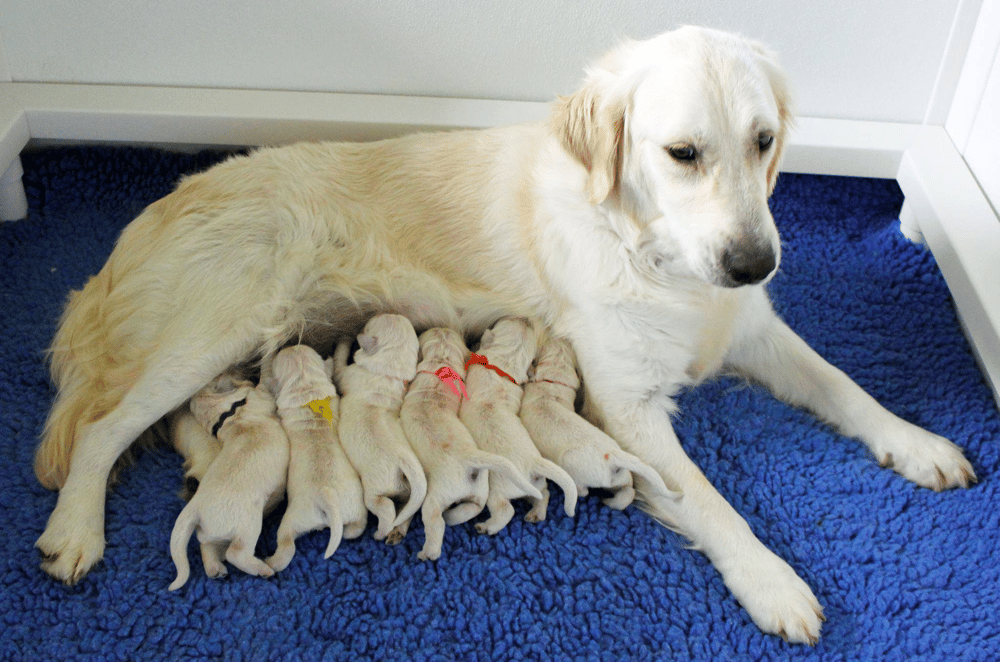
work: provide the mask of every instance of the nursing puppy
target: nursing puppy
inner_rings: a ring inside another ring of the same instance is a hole
[[[446,523],[452,525],[467,521],[481,512],[488,497],[491,477],[498,476],[520,491],[519,495],[541,500],[543,495],[522,476],[519,470],[505,458],[479,450],[465,427],[458,419],[460,400],[468,395],[459,387],[453,388],[437,375],[440,370],[447,369],[445,374],[465,378],[464,364],[468,351],[460,334],[451,329],[435,328],[426,331],[419,337],[421,356],[418,372],[404,399],[400,416],[401,423],[413,449],[427,473],[427,493],[421,509],[426,542],[418,557],[423,560],[434,560],[440,557]]]
[[[743,375],[864,442],[876,459],[917,484],[935,490],[969,486],[975,470],[954,444],[888,413],[840,371],[826,363],[775,315],[764,288],[780,264],[780,242],[768,205],[792,122],[787,82],[772,52],[757,43],[720,31],[687,27],[643,41],[625,41],[593,65],[577,91],[553,103],[549,121],[494,129],[414,135],[368,144],[312,143],[255,151],[188,178],[170,195],[152,204],[124,231],[104,268],[70,299],[51,347],[51,376],[58,390],[36,458],[35,472],[42,484],[62,491],[38,545],[46,572],[68,584],[80,580],[103,556],[106,481],[118,457],[144,431],[233,364],[270,357],[295,338],[319,348],[356,333],[370,316],[386,312],[406,314],[418,328],[442,326],[477,334],[501,317],[528,317],[571,341],[585,385],[585,414],[624,448],[655,469],[682,500],[650,497],[645,505],[656,518],[687,537],[711,562],[759,628],[797,642],[816,642],[823,613],[808,584],[762,543],[686,454],[671,425],[676,393],[724,371]]]
[[[342,395],[341,399],[339,433],[346,455],[360,476],[367,508],[378,517],[378,527],[374,537],[395,544],[401,541],[426,494],[427,484],[423,469],[408,443],[399,420],[399,414],[408,383],[415,377],[419,345],[417,336],[410,322],[400,315],[378,315],[368,322],[358,340],[361,348],[354,354],[354,364],[346,365],[350,343],[344,342],[337,346],[334,377]],[[407,500],[397,515],[394,498]]]
[[[190,572],[186,548],[193,532],[197,531],[205,571],[210,578],[227,575],[222,557],[246,573],[266,577],[274,575],[270,567],[253,553],[261,531],[264,513],[280,501],[284,494],[289,454],[289,442],[275,414],[275,400],[266,388],[224,374],[211,382],[191,400],[191,409],[199,423],[221,441],[222,449],[210,466],[193,497],[177,518],[170,540],[170,553],[177,569],[177,577],[168,589],[172,591],[185,585]]]
[[[343,451],[337,432],[339,421],[339,397],[331,381],[333,364],[332,358],[324,362],[316,351],[304,345],[297,345],[280,350],[267,372],[267,385],[276,396],[277,412],[289,442],[290,451],[287,484],[287,507],[278,530],[276,552],[265,561],[276,573],[286,568],[295,554],[295,539],[305,532],[330,527],[330,538],[323,557],[329,558],[338,548],[342,538],[357,538],[366,527],[367,515],[360,479]]]
[[[188,406],[184,406],[170,416],[169,434],[172,446],[184,459],[185,480],[179,496],[186,501],[190,500],[211,464],[221,450],[221,442],[200,424]]]
[[[478,353],[487,359],[489,366],[470,361],[465,384],[470,398],[462,401],[459,416],[480,449],[507,458],[541,494],[541,498],[528,497],[534,505],[525,516],[526,521],[537,522],[545,519],[549,497],[546,479],[554,481],[564,492],[564,507],[567,515],[574,516],[578,492],[573,479],[563,470],[540,455],[517,415],[523,393],[520,385],[525,381],[528,367],[534,355],[537,341],[534,329],[520,320],[504,319],[482,335]],[[510,500],[524,496],[524,491],[505,475],[494,472],[489,475],[489,496],[487,502],[491,517],[475,527],[482,533],[495,534],[507,525],[515,513]]]
[[[576,372],[572,349],[565,340],[550,338],[541,345],[532,370],[526,383],[519,416],[541,454],[564,469],[575,481],[579,495],[587,495],[591,487],[612,491],[614,496],[603,500],[606,505],[621,510],[628,506],[634,498],[633,477],[645,481],[644,493],[677,499],[682,495],[668,489],[659,474],[633,455],[622,451],[612,439],[578,415],[574,408],[576,393],[580,383]]]

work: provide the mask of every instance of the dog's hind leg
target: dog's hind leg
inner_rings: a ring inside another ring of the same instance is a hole
[[[253,551],[260,533],[261,523],[258,521],[256,526],[251,529],[248,535],[241,535],[234,539],[226,551],[225,559],[247,574],[265,577],[270,577],[274,575],[274,570],[263,561],[253,555]]]
[[[200,551],[204,569],[206,576],[213,579],[227,577],[228,571],[223,561],[224,553],[227,544],[212,541],[200,543]]]
[[[476,524],[475,528],[480,533],[484,533],[490,535],[494,535],[507,526],[515,514],[515,510],[509,499],[493,495],[494,488],[491,485],[491,495],[487,502],[490,516],[486,521]],[[490,478],[492,484],[494,479],[492,475]],[[497,486],[497,491],[500,492],[500,486]]]
[[[392,526],[396,516],[395,504],[390,497],[382,495],[370,495],[366,493],[365,498],[366,507],[378,518],[378,526],[373,538],[380,541],[386,539],[392,530]]]
[[[100,419],[81,427],[72,452],[71,469],[44,532],[36,544],[43,555],[42,567],[48,574],[69,584],[78,582],[103,556],[105,502],[108,478],[117,459],[141,433],[190,397],[217,374],[249,353],[252,348],[229,343],[225,348],[215,348],[216,352],[188,353],[182,343],[172,343],[174,352],[149,361],[146,369],[125,394],[116,407]]]
[[[440,558],[446,526],[442,511],[442,505],[436,498],[425,498],[422,507],[422,520],[424,525],[425,543],[418,555],[419,560],[435,560]]]

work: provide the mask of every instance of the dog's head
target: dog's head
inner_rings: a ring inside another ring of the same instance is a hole
[[[392,314],[379,314],[366,323],[363,333],[358,336],[360,348],[354,355],[355,363],[373,373],[397,378],[409,381],[415,377],[419,350],[419,343],[417,335],[410,321],[404,316]]]
[[[591,69],[582,90],[557,102],[552,123],[563,146],[586,170],[585,190],[591,204],[610,206],[616,217],[627,219],[625,226],[613,228],[620,235],[637,267],[650,278],[678,277],[693,278],[718,286],[733,287],[764,282],[775,272],[780,258],[780,244],[767,201],[773,190],[792,119],[785,79],[772,53],[760,45],[729,33],[686,27],[643,42],[628,42],[610,53]]]
[[[468,355],[468,350],[461,335],[453,329],[445,328],[432,328],[423,332],[419,337],[421,360],[426,363],[435,365],[440,363],[461,370]]]

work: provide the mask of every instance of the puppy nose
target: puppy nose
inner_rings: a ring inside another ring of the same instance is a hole
[[[727,274],[737,286],[755,284],[764,280],[776,268],[776,257],[773,250],[768,246],[742,246],[723,251],[721,264]]]

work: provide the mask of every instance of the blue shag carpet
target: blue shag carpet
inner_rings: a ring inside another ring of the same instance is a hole
[[[771,203],[785,246],[781,272],[770,287],[777,309],[804,339],[897,414],[964,446],[981,480],[975,488],[935,494],[878,467],[866,450],[764,392],[729,378],[683,394],[676,428],[687,451],[767,546],[789,562],[814,589],[828,618],[816,648],[792,645],[758,631],[705,558],[633,507],[619,513],[585,497],[574,520],[562,515],[556,490],[546,522],[526,525],[523,504],[511,525],[494,538],[478,536],[471,523],[448,529],[441,560],[421,563],[422,526],[417,522],[401,546],[390,547],[370,539],[374,527],[324,561],[326,532],[303,537],[291,566],[271,581],[232,572],[227,580],[207,580],[192,546],[192,580],[176,594],[165,590],[176,574],[168,553],[169,533],[180,509],[181,458],[165,447],[142,453],[108,498],[106,559],[76,587],[66,588],[41,573],[34,545],[57,499],[32,476],[32,454],[53,394],[43,357],[66,295],[102,267],[119,232],[144,206],[169,192],[180,174],[209,167],[219,154],[177,155],[147,149],[58,148],[23,155],[30,210],[28,220],[0,225],[0,421],[2,564],[0,571],[0,658],[22,660],[256,659],[267,660],[844,660],[996,660],[1000,654],[999,453],[1000,417],[956,320],[946,286],[931,254],[907,242],[897,230],[901,193],[894,181],[783,175]],[[267,519],[258,552],[272,552],[280,510]]]

